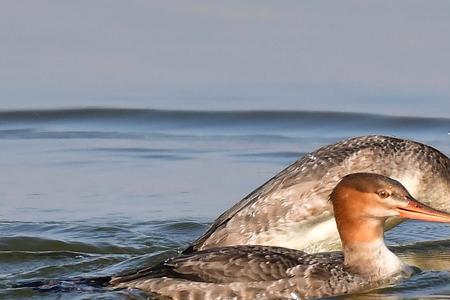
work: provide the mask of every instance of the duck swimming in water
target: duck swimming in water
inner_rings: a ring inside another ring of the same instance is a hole
[[[205,234],[192,243],[183,253],[189,253],[210,248],[235,245],[256,245],[279,246],[312,252],[338,250],[341,246],[331,204],[328,200],[328,196],[337,183],[347,174],[358,172],[367,172],[380,174],[398,180],[418,199],[424,199],[426,204],[438,209],[450,211],[450,161],[448,157],[432,147],[413,141],[384,136],[361,136],[323,147],[303,157],[282,171],[221,215]],[[389,229],[400,223],[403,219],[393,216],[386,222],[385,229]]]
[[[385,246],[383,225],[388,217],[397,217],[428,221],[450,223],[450,214],[435,210],[416,201],[410,193],[397,181],[381,175],[366,173],[355,173],[343,177],[331,192],[329,199],[334,211],[337,227],[344,251],[309,254],[302,251],[278,247],[255,245],[231,246],[208,249],[170,259],[155,267],[146,268],[135,273],[113,278],[109,283],[120,288],[135,288],[173,300],[254,299],[306,299],[366,291],[411,276],[415,270],[406,265]]]

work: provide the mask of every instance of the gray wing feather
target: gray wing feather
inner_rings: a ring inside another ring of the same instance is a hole
[[[141,278],[156,278],[163,277],[184,279],[192,281],[215,283],[270,281],[289,278],[294,275],[288,272],[294,267],[298,267],[303,264],[307,266],[323,262],[329,262],[330,259],[341,259],[339,252],[335,255],[309,255],[304,252],[296,250],[278,247],[256,246],[238,246],[236,247],[225,247],[206,250],[170,259],[157,266],[141,270],[130,275],[113,278],[112,283],[115,284],[135,280]]]

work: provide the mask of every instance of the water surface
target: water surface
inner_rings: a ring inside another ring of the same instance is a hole
[[[145,299],[145,295],[123,291],[110,291],[92,288],[64,289],[42,293],[28,289],[10,289],[12,284],[25,280],[107,275],[153,263],[175,254],[202,233],[219,214],[285,167],[306,153],[324,145],[352,136],[368,134],[385,134],[412,139],[432,145],[446,154],[450,154],[450,119],[438,118],[393,117],[365,114],[312,112],[256,111],[240,112],[175,111],[95,108],[87,109],[25,111],[0,111],[0,206],[0,298],[15,299],[29,298],[44,299]],[[403,258],[416,262],[425,268],[424,272],[400,284],[359,295],[354,299],[442,299],[450,295],[450,226],[419,222],[406,222],[387,234],[387,240]]]

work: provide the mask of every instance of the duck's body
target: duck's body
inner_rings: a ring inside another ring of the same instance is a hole
[[[406,265],[385,246],[383,236],[383,226],[387,218],[393,216],[423,220],[450,223],[450,214],[434,210],[416,201],[399,182],[377,174],[359,173],[346,176],[339,182],[330,195],[330,202],[334,209],[338,230],[343,246],[343,252],[330,252],[310,254],[297,250],[270,246],[234,246],[208,249],[168,260],[160,265],[122,276],[113,278],[110,283],[120,288],[128,287],[137,288],[150,293],[176,300],[261,299],[306,299],[358,292],[370,289],[408,277],[413,273],[413,269]]]
[[[384,175],[400,181],[414,196],[420,199],[426,194],[425,203],[433,207],[444,210],[450,210],[450,203],[447,197],[450,193],[450,159],[432,147],[412,141],[383,136],[364,136],[342,141],[332,145],[326,146],[306,155],[282,171],[220,216],[205,234],[191,244],[185,253],[223,246],[256,244],[260,245],[279,246],[312,252],[336,250],[341,247],[331,204],[328,201],[328,195],[344,175],[357,172],[369,172]],[[397,218],[391,218],[386,224],[387,230],[402,221]]]
[[[331,252],[310,254],[297,250],[267,246],[235,246],[210,249],[171,259],[160,265],[132,275],[118,278],[112,281],[119,287],[136,288],[160,296],[165,296],[175,300],[201,300],[258,299],[262,300],[283,299],[297,299],[312,298],[351,293],[369,289],[408,277],[412,274],[412,268],[405,266],[394,274],[379,279],[350,272],[344,267],[344,258],[342,252]]]

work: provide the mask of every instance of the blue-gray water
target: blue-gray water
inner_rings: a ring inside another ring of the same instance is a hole
[[[446,154],[450,155],[450,119],[401,117],[344,113],[259,111],[239,112],[221,112],[106,109],[85,109],[34,111],[0,111],[0,299],[34,298],[55,299],[145,299],[145,295],[123,291],[110,291],[98,289],[69,289],[44,293],[26,289],[10,289],[10,285],[24,280],[106,275],[153,263],[174,254],[203,232],[216,216],[306,152],[347,137],[369,134],[385,134],[412,139],[432,145]],[[397,249],[406,257],[411,253],[430,267],[422,273],[398,285],[371,292],[363,297],[367,299],[432,299],[450,297],[450,226],[408,221],[390,232],[387,238],[391,245],[404,245]]]

